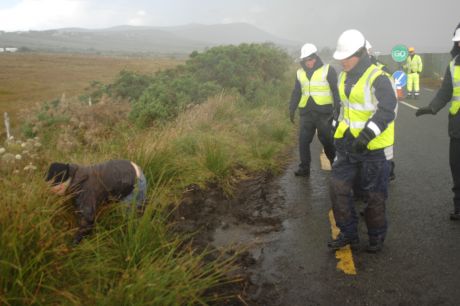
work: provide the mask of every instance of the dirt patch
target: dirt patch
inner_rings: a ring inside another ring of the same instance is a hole
[[[238,183],[234,197],[228,198],[216,184],[209,184],[205,190],[196,185],[190,185],[183,194],[183,198],[179,206],[173,212],[175,230],[190,234],[194,246],[199,249],[212,248],[216,250],[216,254],[223,254],[229,257],[236,256],[236,270],[231,274],[235,278],[240,278],[241,282],[230,284],[218,289],[218,295],[234,296],[225,301],[219,301],[218,305],[266,305],[271,298],[273,284],[261,281],[257,271],[264,257],[263,250],[265,242],[270,240],[270,235],[281,230],[283,217],[282,209],[284,200],[274,179],[273,174],[266,172],[257,174]],[[210,260],[216,259],[211,256]]]

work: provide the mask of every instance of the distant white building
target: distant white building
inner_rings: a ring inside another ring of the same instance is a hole
[[[0,53],[5,52],[12,52],[10,53],[17,52],[18,50],[18,48],[7,47],[3,48],[5,47],[0,47]]]

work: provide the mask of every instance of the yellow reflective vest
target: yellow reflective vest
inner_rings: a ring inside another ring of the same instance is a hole
[[[350,129],[351,134],[356,138],[364,128],[369,120],[377,110],[378,101],[374,95],[372,87],[373,83],[378,76],[388,75],[375,65],[370,65],[351,90],[348,98],[345,93],[345,81],[347,77],[347,72],[342,72],[339,77],[339,92],[342,104],[338,127],[333,137],[337,139],[343,138],[347,129]],[[389,124],[385,130],[369,142],[367,148],[370,150],[382,149],[394,145],[394,121]]]
[[[451,61],[450,66],[450,70],[452,78],[453,86],[453,93],[451,101],[451,106],[449,110],[450,114],[455,115],[457,114],[460,108],[460,66],[456,65],[455,64],[456,59],[455,58]]]
[[[423,65],[421,57],[417,54],[416,53],[413,57],[409,56],[406,61],[406,65],[405,66],[408,71],[408,73],[421,73],[423,69]]]
[[[315,103],[319,105],[327,105],[333,103],[333,98],[329,83],[327,80],[327,77],[329,69],[329,65],[323,65],[314,72],[309,80],[304,69],[297,69],[297,79],[301,86],[302,95],[298,105],[299,108],[305,108],[307,104],[309,97],[311,96]]]

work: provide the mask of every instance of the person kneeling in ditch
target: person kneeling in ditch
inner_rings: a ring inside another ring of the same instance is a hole
[[[53,162],[50,166],[46,174],[45,180],[49,183],[51,192],[61,196],[69,195],[74,203],[79,227],[74,239],[74,244],[78,244],[83,238],[91,233],[95,219],[97,208],[106,203],[112,201],[120,201],[127,204],[128,212],[131,206],[135,203],[137,212],[141,215],[144,210],[147,188],[146,179],[140,167],[131,161],[125,160],[112,160],[103,163],[86,166]]]

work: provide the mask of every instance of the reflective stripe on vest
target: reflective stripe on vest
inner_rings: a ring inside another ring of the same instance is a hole
[[[414,73],[421,72],[422,70],[422,62],[421,58],[417,53],[412,59],[410,55],[407,59],[407,64],[408,72],[410,73]]]
[[[351,91],[348,98],[345,93],[345,81],[347,76],[347,72],[342,72],[339,77],[339,92],[342,104],[339,124],[334,136],[335,139],[343,138],[346,130],[349,128],[352,135],[356,138],[369,120],[377,110],[378,101],[374,95],[372,85],[376,78],[386,74],[375,65],[371,65],[360,78]],[[385,148],[393,145],[394,141],[394,122],[393,120],[383,132],[369,142],[367,149],[374,150]]]
[[[459,112],[460,108],[460,67],[459,65],[455,65],[456,59],[455,57],[451,62],[450,65],[450,70],[452,78],[453,92],[451,102],[451,106],[449,110],[450,114],[455,115]]]
[[[305,71],[306,70],[300,69],[297,70],[297,78],[301,86],[302,92],[302,96],[297,107],[301,108],[305,108],[307,104],[309,97],[311,96],[316,104],[321,105],[325,105],[332,104],[333,101],[332,94],[327,78],[329,67],[329,65],[323,65],[314,72],[310,80],[309,80]]]

